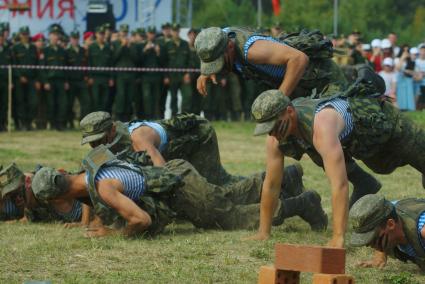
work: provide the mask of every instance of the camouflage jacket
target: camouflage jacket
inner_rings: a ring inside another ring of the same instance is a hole
[[[117,212],[106,204],[99,195],[96,189],[95,180],[96,175],[100,168],[105,167],[119,167],[134,171],[144,177],[145,181],[145,190],[140,199],[137,205],[148,213],[152,219],[152,223],[148,230],[148,234],[155,234],[161,232],[165,226],[171,222],[177,213],[170,208],[170,199],[173,194],[174,190],[182,184],[181,178],[168,171],[166,168],[149,166],[145,167],[133,160],[132,165],[138,168],[130,167],[124,162],[120,160],[104,145],[100,145],[89,153],[83,161],[83,165],[86,171],[88,179],[88,191],[96,214],[102,219],[103,223],[109,225],[121,219]]]
[[[408,198],[410,199],[406,199],[398,201],[396,205],[396,210],[397,214],[400,218],[403,226],[403,230],[408,243],[412,246],[416,254],[415,257],[410,256],[403,252],[399,248],[395,248],[392,256],[396,258],[405,262],[409,260],[413,262],[419,266],[421,270],[425,271],[425,251],[423,245],[422,245],[418,235],[418,230],[417,226],[420,215],[425,211],[425,199]]]
[[[358,159],[366,159],[375,155],[387,146],[386,143],[392,138],[398,135],[401,131],[399,119],[400,113],[390,103],[374,97],[370,96],[366,93],[361,95],[364,90],[362,86],[354,85],[345,92],[326,98],[319,99],[303,98],[299,98],[292,101],[298,116],[298,126],[301,138],[293,136],[288,137],[285,141],[281,141],[279,147],[282,153],[286,156],[299,160],[305,152],[308,154],[316,164],[323,166],[322,159],[313,146],[313,128],[315,113],[318,105],[335,98],[343,98],[347,99],[353,119],[354,128],[348,137],[344,138],[341,142],[346,157],[351,156]]]

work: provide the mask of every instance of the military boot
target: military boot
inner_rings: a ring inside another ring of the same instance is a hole
[[[273,226],[281,225],[285,219],[295,216],[300,216],[304,220],[309,223],[312,230],[317,231],[326,230],[328,222],[328,218],[326,213],[323,210],[321,203],[321,198],[319,194],[315,191],[307,191],[302,193],[298,196],[284,199],[281,198],[281,206],[279,210],[278,214],[273,220]]]
[[[295,164],[288,166],[284,168],[283,177],[283,181],[281,185],[281,197],[284,198],[294,197],[299,195],[304,191],[304,187],[302,179],[303,174],[303,170],[302,166],[298,163],[295,163]]]
[[[380,182],[377,180],[370,174],[364,171],[358,164],[352,161],[347,164],[347,173],[348,179],[353,185],[353,191],[350,198],[349,203],[349,208],[351,208],[354,203],[359,199],[365,195],[370,194],[375,194],[379,191],[382,186]]]

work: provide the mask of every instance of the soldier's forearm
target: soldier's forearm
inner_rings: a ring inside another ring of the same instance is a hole
[[[300,56],[293,58],[292,58],[288,61],[284,79],[282,83],[279,88],[279,89],[283,94],[287,96],[291,96],[291,95],[304,73],[308,63],[308,57],[305,55]]]

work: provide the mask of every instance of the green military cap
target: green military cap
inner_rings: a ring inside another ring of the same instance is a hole
[[[50,199],[54,198],[64,193],[68,190],[68,184],[64,175],[56,170],[52,168],[48,167],[43,167],[35,173],[31,183],[31,187],[34,194],[37,199],[41,201],[46,201]]]
[[[156,33],[156,27],[154,26],[150,26],[147,28],[147,32],[150,33]]]
[[[364,246],[370,244],[376,236],[378,232],[378,228],[382,223],[391,213],[394,209],[394,205],[383,197],[374,194],[370,194],[362,197],[353,205],[349,213],[350,222],[353,232],[351,235],[351,239],[350,243],[354,246]]]
[[[22,34],[30,34],[30,30],[28,26],[23,26],[19,28],[19,33]]]
[[[180,29],[180,24],[177,23],[173,23],[171,27],[173,31],[174,29],[175,31]]]
[[[1,197],[3,198],[9,193],[14,191],[18,189],[23,185],[25,176],[15,163],[12,163],[12,164],[8,166],[0,171],[0,183]]]
[[[79,38],[80,36],[80,34],[78,30],[74,30],[70,32],[70,37],[75,38]]]
[[[226,48],[228,39],[227,35],[221,28],[215,27],[211,27],[201,31],[198,35],[195,41],[195,48],[198,55],[201,61],[201,73],[204,75],[208,75],[217,73],[221,71],[224,65],[224,52]]]
[[[49,33],[63,33],[63,31],[62,27],[58,24],[52,24],[49,28]]]
[[[99,140],[105,137],[113,122],[109,112],[97,111],[97,112],[93,112],[87,115],[81,120],[80,125],[83,133],[83,137],[81,143],[81,145]]]
[[[95,28],[95,32],[100,33],[104,33],[105,31],[105,30],[104,26],[98,26]]]
[[[139,28],[136,30],[138,34],[142,36],[145,35],[146,31],[144,28]]]
[[[286,96],[279,90],[272,89],[265,91],[259,95],[253,103],[251,108],[251,112],[254,119],[257,123],[255,128],[254,135],[261,135],[269,133],[273,128],[279,116],[285,108],[291,104],[290,99]]]
[[[171,23],[167,22],[160,27],[163,29],[171,28]]]
[[[127,24],[121,24],[119,28],[120,31],[123,32],[128,32],[129,30],[129,25]]]
[[[106,31],[106,29],[112,29],[112,25],[109,23],[105,23],[104,25],[103,23],[103,27]]]

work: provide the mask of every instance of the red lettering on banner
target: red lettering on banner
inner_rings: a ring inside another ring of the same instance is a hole
[[[41,7],[42,3],[41,4],[42,0],[37,0],[37,16],[39,19],[43,18],[43,17],[47,10],[49,10],[49,17],[52,18],[53,18],[53,16],[54,8],[53,3],[54,5],[53,0],[47,0],[44,6],[45,7]]]
[[[26,13],[28,13],[28,17],[31,18],[32,18],[32,8],[31,10],[32,4],[32,0],[26,0],[25,2],[21,2],[17,0],[13,0],[12,4],[12,8],[14,5],[15,7],[22,6],[27,6],[28,8],[29,9],[21,10],[13,10],[12,12],[12,16],[15,17],[18,12],[20,14],[18,15],[23,15]]]
[[[4,3],[0,5],[0,10],[8,10],[9,2],[8,0],[4,0],[3,2]]]
[[[63,17],[65,13],[67,13],[68,12],[71,19],[74,19],[74,0],[59,0],[58,5],[60,12],[58,16],[57,17],[58,19]]]

